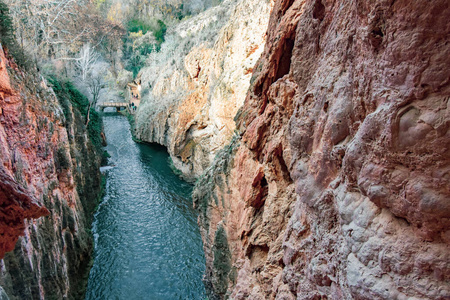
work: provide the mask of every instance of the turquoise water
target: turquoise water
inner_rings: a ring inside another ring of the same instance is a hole
[[[191,193],[192,187],[178,178],[169,167],[167,151],[162,147],[137,144],[132,141],[127,118],[114,114],[105,114],[104,119],[105,132],[108,143],[107,149],[111,156],[110,163],[116,165],[107,171],[106,193],[95,217],[93,231],[95,240],[94,261],[90,274],[86,296],[86,300],[109,299],[205,299],[205,289],[202,279],[205,268],[205,262],[200,235],[196,220],[196,214],[192,207]]]

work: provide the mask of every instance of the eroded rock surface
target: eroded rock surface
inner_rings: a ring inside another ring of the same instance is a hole
[[[99,170],[100,161],[97,151],[90,141],[80,111],[72,107],[68,99],[58,99],[45,80],[38,75],[34,76],[18,69],[14,62],[8,61],[0,49],[1,66],[0,71],[0,259],[0,283],[3,297],[5,291],[9,299],[80,299],[84,297],[84,291],[91,258],[92,240],[89,230],[101,185]]]
[[[219,153],[214,163],[199,181],[193,195],[198,210],[207,260],[207,274],[215,291],[221,298],[242,299],[450,299],[450,81],[450,2],[443,0],[431,1],[388,1],[278,0],[271,14],[266,46],[253,74],[251,87],[237,120],[241,136]]]
[[[245,0],[241,1],[227,0],[221,4],[181,23],[169,33],[160,55],[156,54],[148,58],[148,66],[141,71],[143,88],[152,88],[148,93],[143,92],[141,105],[137,113],[135,135],[140,140],[159,143],[168,147],[174,166],[182,171],[186,179],[194,180],[211,164],[217,151],[230,141],[236,126],[233,119],[244,100],[248,89],[253,68],[263,49],[270,10],[273,3],[266,1]]]
[[[0,259],[4,258],[5,253],[13,250],[18,239],[23,234],[25,227],[24,220],[48,215],[49,213],[47,209],[39,204],[37,200],[31,196],[9,176],[6,173],[2,168],[0,171],[0,195],[1,217],[0,221],[1,225],[0,233],[1,237],[0,244]]]

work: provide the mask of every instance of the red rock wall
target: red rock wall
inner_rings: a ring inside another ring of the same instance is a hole
[[[38,218],[49,214],[48,210],[29,192],[17,183],[17,181],[10,176],[8,168],[3,165],[0,169],[0,205],[1,209],[0,224],[0,259],[4,258],[5,252],[12,251],[20,235],[23,235],[25,227],[25,219]],[[9,63],[1,49],[0,51],[0,98],[2,103],[0,113],[0,118],[2,119],[1,136],[3,150],[14,142],[11,140],[6,131],[14,130],[14,124],[6,124],[7,116],[10,112],[6,104],[13,99],[19,99],[18,93],[11,87],[9,75],[7,71],[7,65]],[[5,129],[5,124],[11,130]]]
[[[38,200],[32,197],[7,174],[4,169],[0,169],[0,201],[1,213],[0,222],[1,226],[0,231],[0,259],[4,258],[5,253],[13,250],[18,239],[23,234],[25,227],[24,220],[49,215],[48,209],[39,204]]]
[[[0,254],[0,285],[10,299],[84,299],[85,277],[89,268],[92,245],[92,239],[88,231],[100,188],[99,159],[86,133],[80,113],[67,102],[64,109],[54,92],[40,75],[32,75],[18,69],[14,62],[7,60],[0,49]],[[85,199],[83,189],[89,189],[90,199]]]
[[[242,137],[223,150],[196,188],[193,199],[201,213],[199,218],[207,256],[207,273],[214,289],[220,296],[243,299],[450,299],[450,107],[450,3],[444,0],[430,1],[386,1],[278,0],[272,12],[265,50],[255,69],[247,99],[237,118]]]

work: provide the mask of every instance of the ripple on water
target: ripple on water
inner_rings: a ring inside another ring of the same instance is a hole
[[[95,259],[90,275],[85,299],[205,299],[205,289],[202,281],[205,265],[201,241],[195,213],[191,206],[190,186],[175,176],[168,166],[168,156],[163,148],[138,145],[132,141],[127,120],[123,116],[109,115],[104,118],[106,135],[108,140],[108,151],[111,155],[111,162],[116,167],[105,170],[107,178],[106,192],[103,201],[96,214],[93,226],[95,245]]]

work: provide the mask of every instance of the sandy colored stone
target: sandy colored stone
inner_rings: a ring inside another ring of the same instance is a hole
[[[207,276],[223,276],[229,284],[226,293],[220,286],[218,298],[245,299],[450,299],[450,242],[449,238],[450,176],[450,117],[449,113],[450,85],[450,28],[448,24],[450,9],[448,1],[361,1],[353,2],[309,0],[289,1],[277,1],[271,15],[265,49],[253,72],[252,83],[245,102],[237,117],[241,138],[220,154],[211,168],[197,185],[193,200],[201,212],[199,218],[207,254]],[[214,271],[214,231],[219,222],[227,233],[231,271],[225,275]],[[259,195],[266,195],[255,205],[251,205]],[[260,178],[264,178],[268,183],[263,185]]]
[[[141,71],[144,88],[153,82],[149,94],[143,97],[143,103],[137,113],[135,134],[137,138],[145,141],[159,143],[167,146],[175,167],[181,171],[186,179],[192,181],[199,177],[212,162],[217,152],[230,141],[236,128],[234,117],[242,105],[249,86],[254,64],[262,53],[269,14],[273,3],[250,0],[239,1],[227,0],[220,5],[182,22],[167,34],[181,43],[170,53],[163,53],[163,47],[161,57],[156,56],[148,60],[168,60],[156,71],[151,64]],[[221,27],[215,28],[213,24],[223,22],[219,19],[227,20]],[[203,39],[212,41],[196,42]],[[166,43],[174,42],[169,39]],[[184,47],[188,49],[186,54]]]

